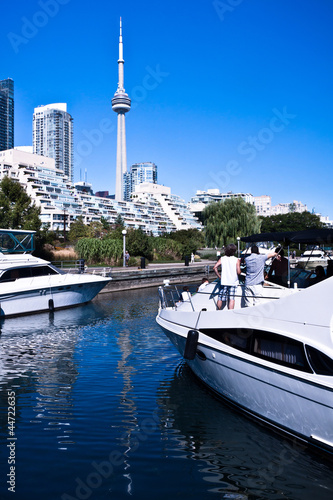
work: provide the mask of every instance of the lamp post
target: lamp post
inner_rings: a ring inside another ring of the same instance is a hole
[[[237,237],[238,251],[238,259],[240,256],[240,237]]]
[[[126,236],[127,232],[124,228],[124,230],[122,230],[123,240],[123,267],[126,267],[125,253],[126,251]]]

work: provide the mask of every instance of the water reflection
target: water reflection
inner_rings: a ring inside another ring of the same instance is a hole
[[[198,471],[208,486],[208,492],[219,494],[219,498],[249,499],[278,499],[285,498],[300,499],[326,498],[327,492],[333,490],[333,479],[331,479],[331,465],[324,458],[317,461],[305,447],[296,441],[287,440],[262,427],[229,408],[221,401],[214,398],[194,376],[188,367],[182,363],[175,372],[173,379],[160,385],[158,401],[161,412],[161,418],[167,454],[176,459],[190,459],[198,462]],[[323,471],[325,476],[325,485],[321,483]],[[310,471],[308,477],[304,477],[304,470]]]
[[[42,426],[43,430],[56,432],[59,449],[67,449],[68,445],[73,444],[70,427],[73,417],[73,401],[72,390],[79,373],[74,354],[80,334],[80,327],[99,320],[103,315],[103,310],[98,303],[86,306],[49,313],[38,314],[24,317],[1,319],[0,352],[0,379],[1,391],[4,398],[9,390],[16,390],[17,394],[16,403],[16,425],[19,426],[29,394],[35,394],[34,405],[32,409],[33,415],[30,419],[30,423]],[[6,425],[6,414],[1,414],[1,426],[5,435]]]
[[[6,389],[16,390],[17,396],[17,433],[21,462],[18,466],[18,499],[44,498],[57,500],[67,494],[69,498],[126,499],[130,495],[138,500],[163,500],[182,496],[197,500],[209,498],[243,500],[288,498],[293,500],[326,499],[332,487],[332,470],[326,462],[312,457],[309,452],[277,436],[228,408],[204,388],[180,360],[180,356],[156,323],[157,295],[155,290],[104,295],[86,306],[68,310],[3,321],[0,339],[0,384],[2,388],[1,422],[3,430],[3,443],[8,438]],[[108,461],[113,466],[113,473],[104,477],[101,473],[98,482],[88,482],[97,472],[96,465]],[[87,486],[78,489],[77,477]]]

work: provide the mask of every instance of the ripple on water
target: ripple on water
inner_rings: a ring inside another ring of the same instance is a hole
[[[37,498],[59,499],[66,493],[75,498],[76,477],[85,482],[96,469],[93,465],[109,461],[111,452],[118,456],[118,462],[109,478],[103,478],[99,487],[92,491],[90,498],[128,498],[129,492],[134,499],[155,500],[157,491],[159,500],[168,500],[177,496],[200,500],[207,498],[243,500],[288,498],[293,500],[324,499],[327,492],[333,490],[332,469],[326,462],[313,458],[307,451],[261,427],[234,411],[218,400],[197,380],[156,323],[157,303],[156,290],[143,290],[127,293],[105,294],[86,307],[1,322],[0,351],[0,380],[3,391],[15,389],[17,403],[16,430],[20,448],[18,474],[25,489],[16,495],[16,499]]]

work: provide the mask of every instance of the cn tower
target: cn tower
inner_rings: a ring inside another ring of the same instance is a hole
[[[112,109],[118,114],[117,121],[117,146],[116,169],[116,178],[115,199],[120,201],[124,199],[123,186],[123,179],[124,175],[127,171],[126,144],[125,123],[125,115],[130,109],[131,105],[131,101],[124,89],[124,64],[123,53],[122,30],[122,20],[120,17],[119,55],[118,64],[118,87],[112,99]]]

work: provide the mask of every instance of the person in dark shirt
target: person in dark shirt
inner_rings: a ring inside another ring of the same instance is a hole
[[[288,281],[288,259],[284,255],[284,249],[276,249],[277,253],[276,257],[273,261],[268,273],[267,280],[279,285],[287,287]]]

